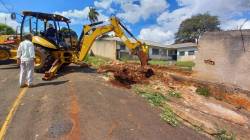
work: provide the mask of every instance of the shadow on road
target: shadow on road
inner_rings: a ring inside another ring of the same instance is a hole
[[[16,63],[16,61],[14,60],[0,60],[0,65],[4,65]]]
[[[85,66],[87,67],[81,67],[77,65],[73,65],[71,66],[72,65],[64,67],[59,71],[64,74],[75,72],[90,73],[96,73],[97,70],[93,68],[89,67]]]
[[[19,66],[17,65],[13,66],[13,65],[9,67],[5,67],[1,68],[0,69],[4,70],[13,69],[19,69]]]
[[[47,82],[35,84],[33,87],[38,87],[52,85],[58,85],[63,84],[68,82],[70,80],[64,80],[66,81],[61,81],[51,82]]]

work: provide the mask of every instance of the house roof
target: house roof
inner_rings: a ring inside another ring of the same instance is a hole
[[[139,39],[139,41],[143,42],[150,46],[161,48],[176,49],[181,48],[196,47],[197,47],[197,44],[195,43],[190,43],[192,42],[186,43],[182,43],[178,44],[166,45],[161,43],[145,40]],[[118,37],[107,37],[105,38],[99,38],[99,40],[108,40],[122,42],[122,40]],[[130,42],[135,42],[135,40],[131,38],[128,38],[132,41]]]
[[[177,44],[167,45],[167,48],[172,49],[184,48],[193,47],[197,47],[197,44],[195,43],[189,42],[187,43],[181,43]]]

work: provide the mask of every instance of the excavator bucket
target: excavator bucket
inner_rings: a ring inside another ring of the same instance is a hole
[[[148,53],[148,46],[146,44],[142,44],[139,48],[138,46],[139,49],[137,50],[137,54],[139,58],[142,68],[143,67],[147,65],[148,65],[149,58]]]
[[[149,59],[148,54],[146,54],[146,53],[142,51],[138,51],[137,53],[139,54],[137,54],[138,56],[142,67],[148,65],[148,61]]]

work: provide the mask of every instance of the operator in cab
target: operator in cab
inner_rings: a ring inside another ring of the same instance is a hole
[[[53,25],[51,24],[49,24],[49,26],[45,33],[45,37],[50,40],[56,42],[56,32],[57,32]]]
[[[35,55],[35,48],[32,42],[32,34],[26,34],[28,35],[24,35],[24,41],[22,41],[19,45],[17,52],[17,64],[21,65],[20,66],[20,75],[19,80],[20,88],[22,88],[26,86],[31,87],[33,86],[33,75],[34,71]]]

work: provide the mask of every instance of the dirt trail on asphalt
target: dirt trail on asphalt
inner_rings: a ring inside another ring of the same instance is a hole
[[[207,139],[206,137],[185,126],[173,127],[160,120],[159,114],[159,110],[153,108],[142,98],[126,89],[115,87],[102,79],[100,75],[95,73],[95,70],[87,68],[82,69],[74,66],[69,66],[65,74],[50,82],[41,81],[42,74],[35,74],[35,79],[36,87],[29,89],[22,101],[7,131],[5,139],[34,140],[70,139],[97,140],[103,139],[112,140],[140,139],[147,140],[155,139],[159,140],[174,139],[179,140]],[[0,77],[1,84],[0,103],[0,125],[5,118],[8,111],[9,107],[18,93],[17,82],[18,69],[9,69],[13,65],[0,65],[1,70]]]

